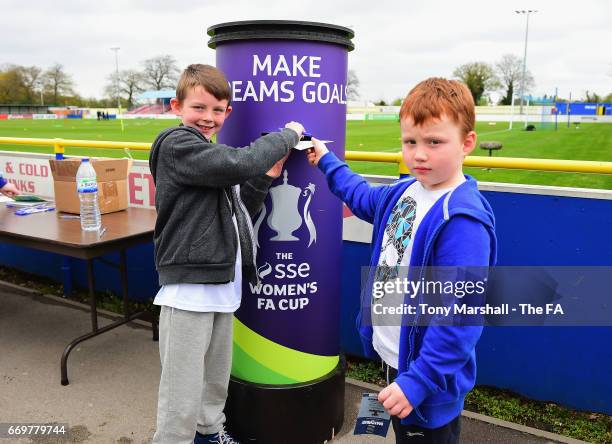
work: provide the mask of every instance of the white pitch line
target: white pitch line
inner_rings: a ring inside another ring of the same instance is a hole
[[[477,135],[479,136],[481,135],[492,134],[505,132],[512,131],[511,129],[503,129],[505,130],[501,130],[486,132],[478,132]]]

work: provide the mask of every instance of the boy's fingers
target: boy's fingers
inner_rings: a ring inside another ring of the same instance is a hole
[[[388,397],[382,404],[384,408],[388,411],[392,409],[396,404],[396,402],[392,397]]]
[[[387,388],[385,388],[379,393],[378,397],[378,401],[382,403],[386,402],[384,401],[389,397]]]
[[[405,407],[397,416],[401,419],[402,419],[408,416],[410,413],[412,409],[408,407]]]
[[[397,404],[391,408],[388,413],[393,416],[398,416],[402,413],[403,409],[399,404]]]

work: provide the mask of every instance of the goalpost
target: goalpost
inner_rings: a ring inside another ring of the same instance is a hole
[[[540,128],[549,130],[555,128],[554,122],[556,109],[555,104],[554,98],[545,98],[540,98],[541,113],[540,124]]]
[[[540,129],[550,129],[555,128],[555,122],[557,110],[556,107],[556,97],[535,97],[527,94],[523,99],[526,105],[524,106],[523,123],[525,129],[530,123]],[[514,117],[514,98],[513,96],[511,107],[511,115],[509,127],[510,131],[512,129]]]

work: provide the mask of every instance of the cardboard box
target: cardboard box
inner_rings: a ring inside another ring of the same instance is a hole
[[[127,176],[132,163],[131,159],[92,158],[90,161],[96,172],[98,187],[98,198],[101,215],[126,209],[128,205],[128,193]],[[57,211],[79,214],[81,209],[76,184],[76,174],[81,162],[81,158],[68,158],[63,160],[49,159],[54,182],[55,203]]]

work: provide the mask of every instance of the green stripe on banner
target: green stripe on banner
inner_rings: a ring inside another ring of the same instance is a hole
[[[281,385],[294,384],[298,382],[275,372],[263,366],[242,349],[235,341],[233,347],[232,375],[241,379],[252,381],[266,381],[267,384],[274,384]]]
[[[234,317],[234,342],[251,358],[261,366],[275,374],[283,376],[296,382],[305,382],[313,380],[325,375],[333,370],[339,362],[339,356],[324,356],[306,353],[280,345],[256,333]],[[252,373],[248,367],[240,368],[236,364],[233,368],[234,375],[248,381],[269,384],[279,384],[274,382],[263,379],[264,375],[256,376],[256,372]]]

